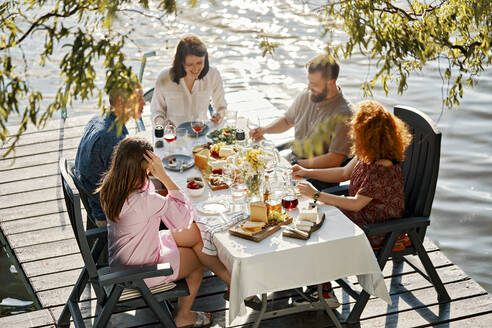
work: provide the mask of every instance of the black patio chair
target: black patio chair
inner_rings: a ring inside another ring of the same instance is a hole
[[[391,220],[381,223],[367,225],[362,228],[367,236],[386,234],[386,239],[381,249],[375,251],[376,258],[382,271],[389,258],[396,262],[405,261],[426,279],[433,284],[440,302],[449,302],[450,298],[429,257],[423,245],[426,230],[430,223],[430,214],[435,192],[439,169],[441,138],[441,134],[434,122],[427,115],[420,111],[410,107],[396,106],[393,113],[407,124],[413,137],[412,143],[406,151],[406,157],[403,163],[403,169],[405,200],[405,210],[403,218]],[[358,323],[363,310],[369,298],[369,294],[364,291],[356,292],[345,279],[340,279],[336,281],[345,291],[357,301],[346,320],[348,324]],[[394,250],[394,245],[399,236],[407,234],[412,244],[401,251]],[[419,263],[413,263],[413,258],[405,258],[406,255],[418,255],[424,270],[419,269]]]
[[[58,320],[58,326],[69,326],[71,316],[76,327],[85,327],[83,316],[79,306],[80,298],[88,283],[90,283],[96,295],[97,301],[96,316],[92,327],[106,327],[112,313],[126,311],[143,307],[148,305],[157,318],[162,326],[176,328],[172,317],[168,302],[171,299],[183,296],[189,295],[188,286],[184,280],[156,286],[149,289],[142,279],[173,274],[172,268],[167,264],[162,264],[142,267],[138,267],[120,272],[110,272],[108,265],[98,265],[96,260],[106,244],[107,234],[106,227],[89,230],[85,231],[82,218],[79,193],[72,186],[67,169],[67,162],[63,157],[59,162],[60,173],[65,202],[73,231],[85,265]],[[88,240],[96,240],[91,251]]]
[[[86,189],[75,173],[75,166],[73,162],[67,162],[67,171],[76,187],[79,193],[80,199],[85,209],[87,215],[86,230],[97,228],[96,220],[93,215],[91,209],[89,205],[89,199],[95,202],[98,202],[98,200],[93,193]]]

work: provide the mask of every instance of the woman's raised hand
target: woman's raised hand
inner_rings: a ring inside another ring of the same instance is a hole
[[[161,159],[153,152],[149,150],[148,149],[144,155],[143,153],[143,156],[147,161],[149,164],[148,169],[149,167],[149,172],[155,177],[159,179],[160,178],[167,175],[163,166]]]

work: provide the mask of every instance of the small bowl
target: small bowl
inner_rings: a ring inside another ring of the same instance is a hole
[[[201,177],[190,177],[188,178],[187,179],[187,184],[186,188],[189,195],[193,197],[197,197],[201,196],[204,192],[204,190],[205,190],[203,181]],[[195,184],[199,186],[199,188],[193,189],[189,187],[189,185],[193,180]]]

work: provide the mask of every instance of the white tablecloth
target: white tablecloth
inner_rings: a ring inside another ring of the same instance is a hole
[[[213,239],[220,259],[231,273],[231,281],[229,319],[231,323],[240,314],[245,313],[244,299],[249,296],[331,281],[336,279],[355,275],[365,291],[384,300],[391,305],[391,301],[382,274],[370,245],[363,231],[335,207],[320,205],[320,209],[327,215],[323,226],[306,241],[283,237],[280,231],[258,243],[230,235],[227,231],[215,233]],[[200,176],[199,170],[194,167],[181,173],[171,171],[167,172],[181,188],[186,189],[186,178],[190,176]],[[203,196],[190,198],[197,209],[203,202],[212,198],[221,198],[228,194],[228,190],[212,192],[207,186]],[[206,142],[205,137],[192,140],[194,144]],[[155,151],[161,158],[164,153],[162,148]]]
[[[326,214],[325,222],[319,230],[312,234],[310,239],[306,241],[285,237],[279,232],[258,243],[233,236],[226,232],[217,233],[214,239],[220,259],[231,273],[231,284],[229,318],[231,323],[237,315],[245,312],[243,300],[248,296],[326,282],[345,277],[356,275],[362,287],[370,294],[381,298],[391,305],[391,301],[382,274],[370,245],[363,231],[337,209],[329,206],[321,206],[322,211]]]

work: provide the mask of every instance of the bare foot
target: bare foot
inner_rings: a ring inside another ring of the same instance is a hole
[[[200,320],[198,312],[191,311],[186,314],[178,314],[174,319],[175,323],[178,328],[183,327],[191,326],[196,323]],[[211,314],[209,313],[204,313],[205,317],[205,322],[202,322],[202,325],[206,326],[208,325],[206,324],[211,322]]]

